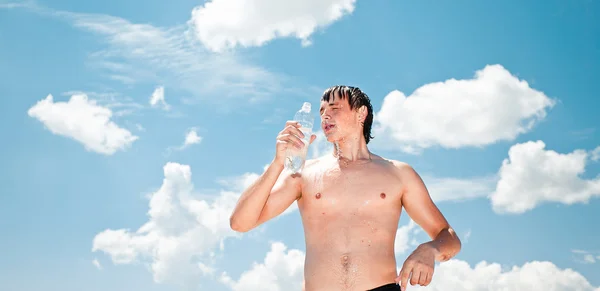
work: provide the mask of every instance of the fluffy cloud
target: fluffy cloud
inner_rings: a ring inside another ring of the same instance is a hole
[[[159,27],[147,24],[133,23],[125,19],[108,15],[98,14],[75,13],[64,11],[55,11],[35,6],[35,11],[42,12],[66,20],[77,28],[90,32],[101,37],[100,39],[106,46],[102,49],[89,54],[89,65],[99,70],[111,79],[130,85],[135,84],[161,83],[166,87],[175,88],[184,92],[189,96],[182,102],[189,104],[205,101],[228,108],[266,99],[273,94],[298,94],[294,84],[287,84],[285,76],[272,73],[261,67],[250,63],[239,54],[215,54],[203,48],[187,24],[170,27]],[[217,94],[220,98],[211,98],[212,94]]]
[[[454,201],[465,200],[488,196],[493,191],[497,178],[493,176],[485,177],[478,177],[461,179],[457,178],[444,178],[423,176],[423,180],[433,200],[437,203],[444,201]]]
[[[288,250],[284,243],[280,242],[275,242],[271,244],[271,250],[267,253],[263,263],[254,263],[251,269],[243,273],[238,280],[234,280],[225,272],[221,273],[220,281],[234,291],[253,291],[257,290],[274,291],[288,290],[293,291],[302,291],[304,261],[305,255],[303,251],[294,249]],[[395,251],[396,255],[401,255],[410,250],[411,246],[416,246],[417,242],[411,235],[420,231],[411,219],[409,223],[399,228],[396,235],[395,246]]]
[[[512,141],[519,135],[529,131],[546,116],[546,111],[554,106],[555,102],[543,93],[531,88],[527,82],[518,79],[500,65],[491,65],[477,71],[473,79],[463,80],[450,79],[444,82],[430,83],[419,88],[411,95],[407,97],[400,91],[393,91],[385,97],[381,109],[375,116],[374,134],[377,138],[373,141],[377,146],[389,147],[382,137],[390,135],[393,146],[410,153],[418,153],[424,149],[434,146],[449,148],[457,148],[471,146],[484,146],[503,140]]]
[[[418,242],[412,236],[413,240],[410,242],[411,236],[411,230],[415,234],[421,231],[420,230],[414,221],[410,220],[409,223],[399,228],[396,233],[395,240],[394,248],[396,256],[404,254],[412,247],[418,246]]]
[[[98,270],[102,270],[102,265],[100,263],[97,259],[93,259],[92,263]]]
[[[586,264],[591,264],[595,263],[600,260],[600,252],[593,252],[582,250],[572,250],[572,253],[576,254],[581,257],[576,259],[578,260],[576,261]]]
[[[303,278],[304,260],[305,256],[304,252],[295,249],[287,250],[287,246],[280,242],[271,243],[271,250],[267,253],[263,263],[253,265],[251,269],[243,273],[237,281],[233,279],[224,271],[219,280],[234,291],[254,291],[258,290],[271,291],[281,291],[285,290],[293,291],[295,290],[300,291],[303,283]]]
[[[167,155],[171,153],[171,152],[175,150],[180,151],[185,149],[195,144],[199,144],[202,140],[202,137],[198,135],[197,130],[196,128],[191,128],[187,130],[183,143],[179,146],[175,146],[167,148]]]
[[[457,290],[484,291],[519,291],[523,290],[532,291],[600,291],[600,287],[595,287],[581,274],[571,269],[561,269],[551,262],[543,261],[534,261],[525,263],[521,266],[514,266],[509,269],[503,268],[500,264],[494,263],[481,262],[472,267],[467,262],[459,260],[452,260],[440,264],[435,268],[433,280],[428,287],[409,286],[407,290],[430,290],[434,291]]]
[[[600,146],[598,146],[592,151],[590,155],[591,155],[590,159],[593,161],[599,161],[600,159]]]
[[[199,137],[195,128],[191,128],[186,134],[185,139],[183,144],[182,147],[188,147],[188,146],[200,143],[202,139],[200,136]]]
[[[514,266],[507,268],[497,263],[490,263],[483,261],[472,267],[465,261],[454,259],[447,262],[437,263],[432,283],[428,287],[409,286],[407,290],[430,290],[434,291],[457,290],[486,291],[518,291],[522,290],[535,291],[600,291],[600,287],[595,287],[581,274],[571,269],[561,269],[551,262],[545,261],[537,261],[527,262],[520,266]],[[267,254],[263,263],[254,263],[251,269],[243,273],[237,281],[233,279],[226,273],[222,273],[220,281],[235,291],[258,290],[277,291],[281,290],[300,291],[303,279],[303,267],[304,253],[299,250],[288,250],[283,243],[277,242],[271,245],[271,249]],[[395,247],[398,266],[398,272],[403,262],[400,257],[405,257],[413,250],[409,247],[418,244],[413,235],[420,229],[412,221],[398,229]]]
[[[71,96],[69,102],[54,102],[52,95],[48,95],[45,99],[39,101],[28,110],[28,115],[42,122],[46,128],[55,134],[70,138],[79,142],[88,150],[107,155],[111,155],[120,150],[124,150],[139,138],[133,135],[130,131],[120,127],[111,120],[112,112],[109,108],[98,105],[95,100],[89,100],[86,94],[76,94]]]
[[[152,107],[159,107],[165,110],[169,110],[170,109],[170,105],[166,103],[164,93],[164,86],[160,86],[155,89],[150,98],[149,103]]]
[[[223,247],[223,240],[228,237],[233,237],[239,235],[229,229],[229,217],[240,193],[232,191],[221,191],[220,195],[211,201],[194,198],[191,170],[189,166],[175,163],[169,163],[164,166],[164,179],[161,188],[151,195],[149,202],[149,221],[134,232],[127,229],[107,229],[97,234],[93,241],[93,251],[102,251],[109,255],[115,264],[129,264],[141,261],[149,261],[155,282],[171,282],[188,286],[194,285],[203,276],[212,274],[214,270],[212,266],[216,250]],[[255,173],[246,176],[257,177]]]
[[[594,151],[588,152],[582,150],[576,150],[570,153],[564,154],[545,149],[545,143],[541,141],[532,141],[512,146],[508,154],[508,158],[504,160],[499,171],[499,180],[495,190],[490,197],[494,210],[503,213],[522,213],[531,209],[544,202],[557,202],[565,204],[586,203],[592,198],[600,195],[600,176],[593,179],[585,179],[581,177],[585,170],[587,161],[594,158]]]
[[[309,45],[311,35],[317,30],[328,26],[347,14],[351,14],[354,10],[356,0],[315,0],[309,1],[295,0],[291,1],[263,0],[256,1],[244,0],[213,0],[193,9],[191,21],[197,36],[204,46],[213,51],[221,51],[238,46],[246,47],[253,46],[260,46],[278,37],[294,37],[301,40],[303,45]]]

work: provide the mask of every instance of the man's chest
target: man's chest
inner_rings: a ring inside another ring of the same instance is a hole
[[[303,209],[307,214],[316,213],[321,213],[321,215],[347,213],[366,214],[390,207],[396,207],[399,205],[402,186],[400,181],[391,173],[387,171],[373,167],[362,170],[347,170],[335,168],[307,177],[302,192],[302,205]]]

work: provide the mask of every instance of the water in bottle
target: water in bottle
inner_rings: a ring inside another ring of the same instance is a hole
[[[305,162],[309,144],[313,126],[314,122],[314,118],[311,113],[311,104],[308,102],[304,102],[302,108],[296,113],[293,120],[297,122],[301,125],[300,129],[305,136],[301,139],[305,145],[300,149],[292,146],[288,147],[286,155],[285,164],[285,168],[293,173],[298,173],[302,171]]]

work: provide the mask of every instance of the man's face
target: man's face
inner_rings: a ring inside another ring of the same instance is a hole
[[[321,101],[320,109],[321,123],[321,129],[329,142],[334,142],[357,134],[361,135],[362,134],[357,111],[351,109],[347,98],[341,98],[337,94],[328,101]]]

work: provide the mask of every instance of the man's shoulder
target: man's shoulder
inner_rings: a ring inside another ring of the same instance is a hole
[[[408,163],[407,162],[394,159],[387,158],[379,156],[375,156],[380,160],[383,161],[391,166],[396,174],[400,177],[402,177],[408,175],[412,175],[416,172],[412,166]]]

